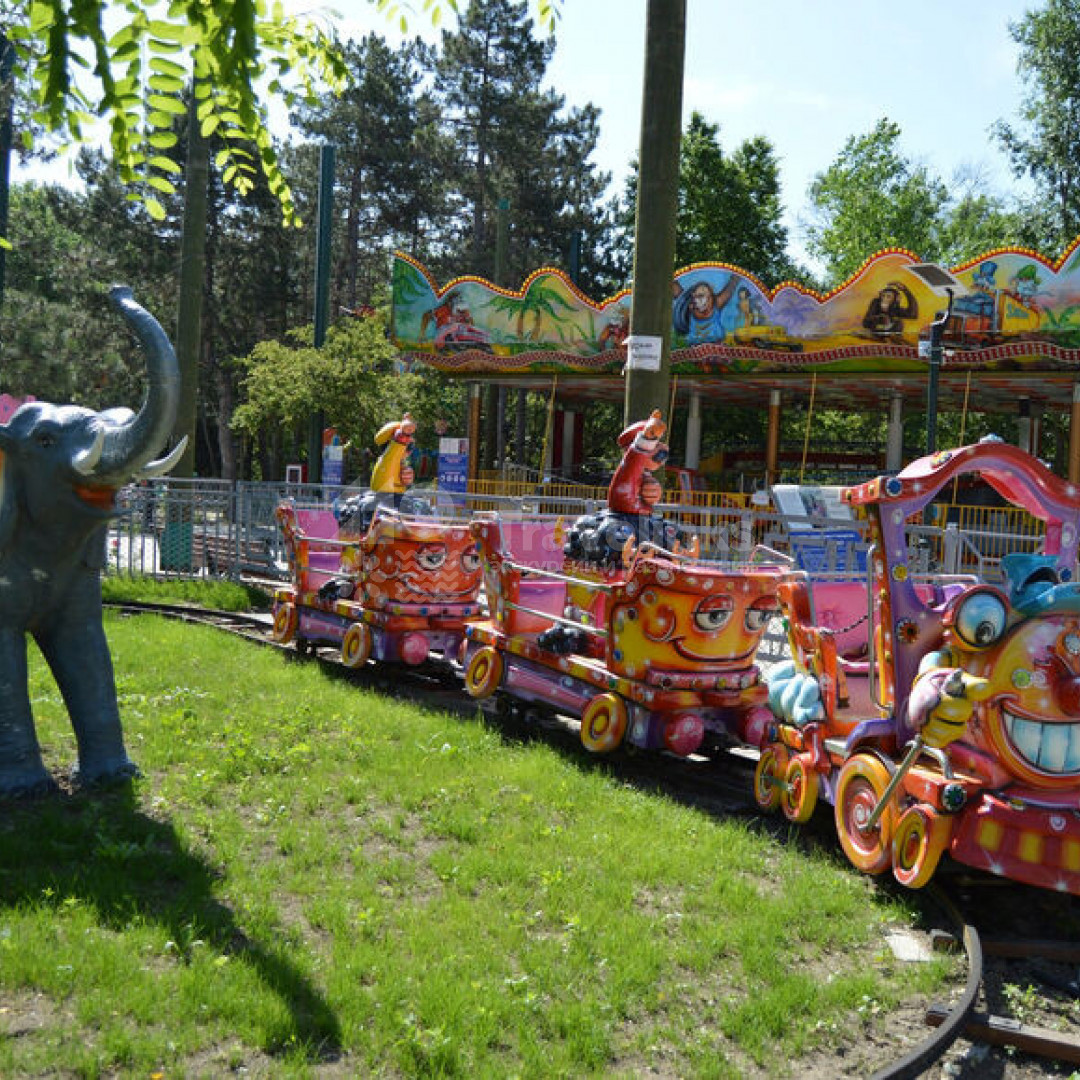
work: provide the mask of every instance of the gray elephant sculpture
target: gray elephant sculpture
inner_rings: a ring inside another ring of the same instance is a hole
[[[125,407],[96,412],[81,407],[34,402],[23,404],[0,429],[0,796],[13,797],[46,793],[58,787],[44,767],[32,716],[28,687],[27,633],[32,635],[51,669],[64,700],[76,736],[78,760],[71,778],[81,786],[138,775],[125,749],[110,654],[102,623],[101,579],[109,519],[114,516],[116,491],[133,480],[165,474],[180,459],[186,440],[182,440],[167,457],[157,459],[172,433],[180,396],[180,374],[174,350],[158,322],[134,301],[130,288],[116,286],[109,297],[142,346],[147,361],[148,383],[145,399],[137,415]]]

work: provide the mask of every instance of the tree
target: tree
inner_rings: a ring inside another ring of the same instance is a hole
[[[317,409],[323,412],[327,425],[335,428],[344,442],[351,443],[359,452],[372,448],[375,432],[387,421],[409,410],[422,430],[430,433],[441,419],[459,431],[464,421],[464,386],[395,370],[396,353],[386,338],[384,320],[378,316],[343,319],[329,328],[323,348],[315,349],[310,328],[290,334],[286,342],[270,341],[259,343],[243,361],[245,402],[236,409],[232,426],[246,437],[262,459],[262,475],[280,475],[284,455],[294,456],[305,441],[308,417]]]
[[[419,135],[421,111],[419,85],[432,63],[429,49],[417,40],[394,52],[381,37],[370,35],[357,43],[347,43],[342,50],[348,77],[342,95],[302,104],[292,114],[293,123],[306,138],[331,143],[336,152],[335,206],[345,219],[332,255],[334,264],[332,309],[341,306],[353,309],[374,302],[377,287],[386,280],[391,252],[415,235],[417,218],[433,208],[422,200],[426,189],[422,167],[431,163],[431,156],[421,148]],[[425,141],[433,138],[430,129],[424,129]]]
[[[944,266],[954,266],[999,247],[1037,244],[1030,215],[1001,196],[990,191],[981,172],[965,168],[955,175],[951,185],[951,196],[940,227],[940,260]]]
[[[110,283],[139,280],[139,302],[157,315],[169,309],[174,253],[139,204],[124,201],[122,188],[115,181],[106,192],[73,192],[58,186],[19,184],[12,190],[10,227],[22,240],[9,254],[6,295],[0,325],[3,361],[0,365],[0,389],[52,400],[69,401],[95,408],[138,402],[145,384],[145,367],[131,346],[130,336],[110,311],[106,296]],[[132,266],[139,266],[139,279],[132,277]]]
[[[1080,52],[1080,0],[1047,0],[1040,10],[1029,10],[1018,22],[1009,24],[1010,34],[1020,47],[1018,70],[1026,89],[1019,112],[1021,123],[1017,128],[1001,120],[991,130],[1008,154],[1015,175],[1031,177],[1041,197],[1054,208],[1044,242],[1049,249],[1063,249],[1080,231],[1080,125],[1076,122],[1080,106],[1080,71],[1075,60]]]
[[[159,196],[173,193],[180,168],[173,125],[185,87],[196,87],[198,115],[205,136],[220,132],[225,138],[217,163],[228,181],[243,193],[250,190],[260,170],[277,196],[286,220],[294,217],[292,199],[268,131],[267,94],[290,101],[340,83],[341,65],[328,37],[314,23],[285,16],[280,5],[268,5],[265,0],[174,0],[166,10],[150,9],[140,0],[0,0],[0,19],[17,51],[19,73],[31,105],[29,117],[65,143],[81,143],[91,132],[88,125],[94,114],[108,117],[111,154],[125,183],[143,185],[148,211],[158,219],[165,214]]]
[[[728,156],[721,145],[719,125],[709,123],[701,113],[694,111],[681,138],[674,269],[705,261],[724,260],[752,273],[768,285],[787,280],[806,280],[810,272],[796,265],[787,254],[787,230],[783,223],[779,167],[772,144],[761,135],[744,141]],[[636,161],[616,213],[619,228],[615,244],[621,265],[628,268],[633,242],[632,226],[636,215],[637,186]]]
[[[834,164],[814,178],[809,194],[814,219],[806,225],[807,247],[810,254],[824,263],[831,286],[840,283],[856,271],[868,257],[887,247],[904,247],[931,261],[940,258],[939,225],[949,195],[945,185],[926,168],[903,155],[899,148],[901,128],[887,119],[881,119],[868,134],[850,137]]]
[[[504,199],[510,207],[511,243],[503,284],[518,281],[538,265],[567,262],[573,230],[598,202],[609,180],[588,163],[598,138],[596,110],[579,110],[564,116],[565,98],[540,87],[555,45],[536,39],[527,4],[503,0],[471,0],[454,33],[444,32],[436,68],[435,91],[444,113],[443,123],[459,149],[452,181],[464,199],[456,231],[444,238],[445,247],[456,252],[459,272],[462,249],[470,251],[472,272],[494,278],[498,204]]]
[[[710,124],[700,112],[693,112],[682,135],[680,150],[674,269],[703,261],[722,260],[739,266],[771,284],[793,277],[798,271],[786,253],[787,231],[782,222],[779,169],[772,144],[761,136],[744,141],[731,155],[726,155],[719,140],[720,125]],[[629,227],[636,215],[636,175],[630,176],[619,215],[623,226],[621,241],[625,259],[632,237]]]

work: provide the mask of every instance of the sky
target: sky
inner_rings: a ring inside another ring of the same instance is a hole
[[[901,150],[949,183],[958,167],[982,169],[992,190],[1005,194],[1018,190],[1005,158],[988,133],[995,120],[1017,121],[1024,87],[1016,71],[1017,50],[1007,28],[1032,4],[1016,0],[911,0],[901,4],[869,0],[759,0],[755,3],[733,3],[728,0],[687,0],[687,42],[684,79],[683,124],[695,109],[720,128],[721,145],[730,152],[747,138],[762,135],[772,143],[779,162],[785,213],[793,253],[802,257],[801,223],[807,215],[806,192],[814,176],[829,167],[851,137],[868,133],[882,117],[901,127]],[[548,84],[565,96],[567,107],[592,103],[600,109],[600,145],[592,161],[612,176],[618,192],[639,146],[647,0],[562,0]],[[395,24],[364,0],[322,4],[315,0],[286,0],[286,8],[318,20],[333,18],[342,31],[355,37],[373,29],[394,42],[402,40]],[[408,32],[436,39],[421,0],[413,0]]]
[[[907,0],[902,4],[868,0],[759,0],[755,3],[733,3],[726,0],[687,0],[683,124],[695,109],[720,128],[721,146],[731,152],[745,139],[760,135],[771,141],[779,162],[787,224],[794,252],[802,253],[801,223],[807,216],[807,190],[815,175],[829,167],[851,137],[868,133],[882,117],[900,125],[901,150],[949,183],[959,168],[980,168],[992,190],[1004,194],[1018,190],[1005,157],[988,133],[995,120],[1017,121],[1024,88],[1016,70],[1017,48],[1007,28],[1035,4],[1014,0]],[[574,107],[592,103],[600,108],[601,141],[592,161],[612,175],[619,191],[639,144],[647,0],[562,0],[548,82]],[[351,0],[345,24],[354,35],[372,29],[400,41],[393,24],[357,0]],[[420,10],[409,18],[409,31],[431,38],[430,20]],[[321,9],[303,0],[290,0],[295,10],[313,13]]]

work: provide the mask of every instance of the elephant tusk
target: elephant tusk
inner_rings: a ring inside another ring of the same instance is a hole
[[[169,454],[165,457],[148,463],[139,470],[138,479],[151,479],[166,474],[178,463],[186,448],[188,439],[185,434]]]
[[[74,455],[72,462],[72,468],[81,475],[89,476],[97,466],[101,458],[105,442],[105,431],[101,428],[97,428],[92,446]]]

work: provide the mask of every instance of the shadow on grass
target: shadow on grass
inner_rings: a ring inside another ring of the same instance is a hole
[[[0,822],[0,908],[52,905],[58,909],[73,897],[93,907],[105,927],[119,932],[138,919],[164,927],[184,963],[198,940],[248,965],[285,1005],[290,1022],[262,1048],[271,1055],[302,1047],[311,1057],[332,1061],[340,1052],[340,1026],[327,1001],[285,954],[283,942],[268,946],[250,938],[237,923],[234,913],[215,895],[220,876],[205,860],[186,848],[169,823],[153,819],[141,811],[131,785],[3,804]]]

